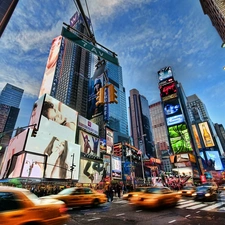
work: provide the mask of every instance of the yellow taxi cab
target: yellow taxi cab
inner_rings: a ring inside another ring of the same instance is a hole
[[[137,195],[133,195],[130,199],[130,203],[135,206],[139,207],[152,208],[157,208],[163,206],[175,206],[179,200],[180,200],[181,196],[178,192],[173,191],[170,189],[166,187],[148,187],[150,188],[146,188],[144,192],[140,193]]]
[[[68,222],[70,217],[67,213],[67,209],[65,204],[61,201],[54,199],[41,199],[37,197],[37,196],[26,189],[4,186],[0,186],[0,225],[24,225],[39,224],[60,225],[64,224]]]
[[[132,196],[135,195],[136,196],[141,193],[145,191],[146,187],[138,187],[134,189],[135,190],[124,194],[123,193],[122,199],[124,200],[128,200],[129,201]]]
[[[63,201],[67,206],[68,207],[87,206],[97,206],[106,202],[107,202],[107,198],[105,194],[101,193],[98,192],[91,188],[87,187],[73,187],[71,188],[67,188],[55,195],[51,195],[43,198],[48,198],[48,197],[57,199]]]
[[[177,192],[179,193],[183,196],[188,196],[192,197],[193,195],[196,191],[196,187],[194,186],[185,186],[180,190]]]

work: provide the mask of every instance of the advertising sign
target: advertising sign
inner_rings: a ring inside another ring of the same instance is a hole
[[[40,90],[39,97],[40,97],[45,94],[49,94],[51,93],[51,89],[56,67],[59,53],[60,48],[62,39],[62,36],[59,36],[53,39],[49,55],[45,71],[42,83]]]
[[[104,129],[106,130],[106,153],[108,154],[112,154],[114,141],[113,132],[113,131],[108,128]]]
[[[51,134],[59,138],[64,139],[73,143],[75,143],[75,137],[77,128],[77,124],[78,112],[52,97],[46,94],[43,103],[41,113],[41,117],[39,127],[39,131],[43,131],[43,132]]]
[[[80,160],[80,145],[78,145],[56,136],[51,135],[53,134],[43,132],[39,130],[35,138],[28,134],[27,144],[26,142],[25,151],[33,152],[42,156],[47,156],[47,161],[45,175],[46,178],[67,179],[71,178],[70,166],[72,165],[72,160],[74,155],[74,161],[73,163],[75,166],[72,179],[78,180],[78,176]],[[35,162],[39,162],[40,156],[37,160],[37,155],[29,155],[29,159],[33,160]]]
[[[171,67],[169,66],[164,68],[163,68],[158,71],[158,77],[159,81],[162,81],[173,76]]]
[[[78,115],[78,126],[83,129],[87,131],[89,133],[91,133],[97,136],[99,135],[99,126],[94,123],[91,121],[87,119],[80,115]]]
[[[111,179],[111,156],[109,155],[104,154],[103,157],[104,168],[103,169],[103,177],[105,180],[106,181],[110,181]]]
[[[79,178],[78,182],[81,183],[99,183],[102,179],[104,166],[102,162],[90,160],[91,159],[81,159],[80,162],[80,167]]]
[[[182,123],[184,122],[184,117],[181,110],[181,107],[177,98],[168,101],[164,103],[164,113],[166,117],[167,125],[168,126],[169,126]]]
[[[114,156],[110,156],[112,157],[112,179],[122,179],[122,168],[121,161],[121,157]]]
[[[170,141],[172,149],[175,155],[176,154],[191,152],[193,151],[190,140],[190,137],[187,129],[186,124],[178,124],[180,125],[175,125],[168,128],[169,136]]]
[[[212,147],[215,146],[210,130],[207,122],[202,122],[204,123],[199,123],[198,125],[200,130],[203,141],[206,148],[208,147]]]
[[[194,135],[195,140],[198,148],[202,148],[199,136],[197,130],[196,126],[194,125],[192,125],[192,128]]]
[[[87,133],[81,130],[80,129],[79,136],[79,143],[81,147],[81,152],[86,153],[84,154],[89,154],[93,155],[100,156],[100,142],[98,137],[94,137],[94,136]]]
[[[207,157],[207,161],[205,162],[206,166],[206,170],[208,171],[213,170],[222,170],[220,171],[224,170],[220,157],[219,152],[217,151],[205,151],[206,157]]]

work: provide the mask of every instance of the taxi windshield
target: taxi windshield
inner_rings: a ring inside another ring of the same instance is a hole
[[[67,188],[63,190],[58,193],[58,195],[69,195],[76,189],[72,188]]]

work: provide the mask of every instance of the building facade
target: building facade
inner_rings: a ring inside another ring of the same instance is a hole
[[[0,3],[0,37],[1,37],[12,15],[17,4],[19,0],[1,0]]]
[[[224,0],[200,0],[201,5],[204,13],[208,15],[211,21],[213,26],[215,27],[223,42],[225,43],[225,26],[224,28],[225,20],[225,4]]]
[[[131,91],[130,89],[129,103],[130,125],[131,132],[131,136],[133,140],[133,143],[136,148],[141,149],[143,153],[143,157],[146,158],[156,157],[156,154],[153,141],[152,129],[152,125],[150,117],[149,109],[149,105],[147,100],[144,96],[140,95],[138,90],[134,89],[132,89]]]

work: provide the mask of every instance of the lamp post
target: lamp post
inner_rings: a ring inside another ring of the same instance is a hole
[[[145,185],[145,177],[144,170],[143,155],[143,137],[147,136],[145,135],[147,134],[143,134],[139,140],[139,145],[141,152],[141,159],[142,171],[143,181]]]

